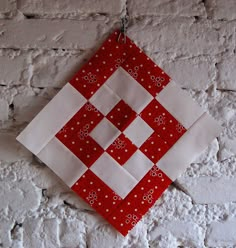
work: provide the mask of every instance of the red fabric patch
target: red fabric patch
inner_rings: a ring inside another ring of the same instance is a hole
[[[107,119],[111,121],[119,130],[124,131],[129,124],[135,119],[136,115],[136,113],[130,108],[128,104],[127,104],[122,100],[117,103],[117,104],[108,114],[106,117],[107,117]]]
[[[162,171],[155,166],[143,177],[143,179],[139,183],[123,201],[119,205],[111,215],[109,216],[108,221],[118,230],[125,236],[128,232],[128,231],[132,229],[142,217],[153,205],[163,192],[172,182]]]
[[[56,137],[64,143],[65,142],[75,136],[78,136],[82,141],[85,137],[89,136],[88,135],[92,130],[103,118],[104,117],[91,103],[87,102],[67,123],[66,124],[56,135]]]
[[[90,167],[101,155],[104,151],[103,148],[101,148],[97,142],[96,142],[89,136],[84,137],[83,140],[79,139],[75,136],[76,137],[71,137],[71,139],[64,140],[63,143],[66,147],[74,153],[87,167]]]
[[[138,82],[151,94],[155,97],[170,81],[170,77],[162,70],[148,57],[142,52],[139,52],[129,57],[125,62],[122,67]]]
[[[70,82],[85,98],[89,99],[98,89],[114,72],[127,58],[129,54],[133,52],[135,46],[130,39],[127,39],[126,43],[117,43],[118,35],[119,37],[119,32],[114,32],[103,44],[92,58],[78,71],[70,81]]]
[[[137,149],[137,147],[123,134],[121,134],[113,143],[113,144],[108,147],[107,152],[109,154],[121,165],[123,165],[134,153]]]
[[[140,148],[141,151],[155,164],[159,161],[162,156],[170,149],[170,146],[164,141],[163,141],[157,133],[153,133],[142,145]]]
[[[116,193],[112,190],[99,178],[91,171],[89,170],[70,188],[74,191],[81,197],[91,206],[100,213],[103,217],[107,218],[116,208],[118,205],[122,200]]]
[[[103,115],[90,103],[88,101],[73,117],[56,135],[57,138],[70,150],[89,168],[100,156],[104,151],[102,147],[89,136],[89,134],[96,125],[103,119]]]
[[[186,130],[169,112],[155,99],[151,101],[151,102],[142,112],[140,115],[144,121],[146,121],[150,127],[152,127],[156,132],[156,133],[160,135],[162,139],[168,143],[170,145],[171,145],[175,144],[178,139],[186,132]]]

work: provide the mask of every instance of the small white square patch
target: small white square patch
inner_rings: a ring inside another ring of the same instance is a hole
[[[154,131],[149,125],[138,116],[128,127],[124,132],[125,135],[138,147],[140,147],[149,137]]]
[[[121,99],[108,87],[104,84],[99,89],[90,99],[89,101],[104,115],[107,115],[112,109]]]
[[[103,118],[101,122],[94,128],[90,134],[90,135],[103,149],[107,149],[120,134],[121,132],[109,121],[105,118]]]
[[[152,168],[153,164],[153,162],[146,157],[141,151],[137,150],[131,157],[123,166],[129,173],[139,181],[143,178],[148,171]]]

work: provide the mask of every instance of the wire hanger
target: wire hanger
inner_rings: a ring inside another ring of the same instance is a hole
[[[120,43],[124,43],[122,44],[126,43],[126,36],[129,23],[129,14],[128,10],[127,1],[124,9],[123,17],[121,17],[121,26],[119,35],[117,41]]]
[[[127,30],[129,22],[129,20],[128,15],[125,15],[125,16],[121,18],[121,24],[120,33],[118,37],[118,40],[116,40],[120,43],[126,43],[126,38]]]

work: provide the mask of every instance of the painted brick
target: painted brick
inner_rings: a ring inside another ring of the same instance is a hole
[[[185,178],[181,177],[178,181],[180,184],[188,193],[196,203],[201,204],[221,204],[236,201],[236,193],[234,189],[235,189],[236,185],[236,179],[234,178],[222,177],[218,178],[214,177],[209,177],[189,178]]]
[[[4,121],[8,119],[9,110],[9,106],[7,102],[8,101],[6,101],[2,99],[0,99],[0,121]]]
[[[13,10],[14,2],[15,1],[5,0],[1,0],[0,3],[0,14],[2,13],[6,13],[12,10]]]
[[[13,133],[0,133],[0,158],[2,161],[11,162],[19,160],[24,159],[30,160],[32,156],[30,152],[28,151],[15,139],[17,135]]]
[[[236,65],[236,58],[235,56],[231,56],[229,57],[223,58],[221,62],[217,65],[219,71],[218,88],[223,89],[236,90],[236,73],[235,69]]]
[[[0,48],[0,74],[1,76],[0,80],[0,84],[7,85],[12,85],[27,84],[28,80],[28,66],[29,68],[28,59],[31,53],[26,53],[23,51],[18,50],[16,51],[11,49],[7,50],[1,50]]]
[[[236,5],[234,0],[229,0],[225,1],[219,0],[206,0],[206,6],[208,10],[209,13],[208,14],[209,16],[215,18],[213,19],[226,20],[235,20],[236,18]]]
[[[230,219],[232,220],[228,220],[221,223],[217,222],[213,222],[208,229],[206,242],[207,240],[207,245],[211,247],[232,247],[235,245],[236,241],[236,230],[235,228],[236,224],[236,220],[234,219]]]
[[[60,88],[65,85],[77,71],[84,62],[83,59],[85,57],[78,52],[74,52],[66,51],[67,52],[59,51],[57,52],[53,51],[47,52],[49,51],[42,51],[32,54],[32,76],[30,82],[32,86],[37,87],[55,87]]]
[[[198,0],[194,0],[190,1],[186,0],[179,0],[175,1],[161,0],[130,0],[132,1],[128,1],[128,7],[130,11],[130,14],[134,16],[145,15],[164,15],[191,16],[206,16],[206,13],[203,2]]]
[[[19,0],[18,3],[19,10],[26,14],[53,14],[60,13],[58,14],[77,13],[108,13],[114,15],[121,13],[123,5],[123,0],[105,0],[101,1],[93,0],[49,0],[51,1],[43,0]]]
[[[171,76],[171,78],[184,88],[190,88],[198,90],[205,89],[207,89],[214,81],[215,80],[217,71],[213,62],[210,58],[201,57],[197,57],[195,58],[190,58],[176,59],[162,62],[161,66],[167,74]]]
[[[23,49],[36,48],[46,48],[44,49],[53,48],[76,49],[87,49],[95,46],[98,32],[98,26],[103,23],[100,21],[92,21],[92,22],[84,20],[80,21],[60,20],[51,20],[41,19],[37,20],[33,19],[23,19],[19,21],[11,20],[3,20],[1,23],[1,27],[0,32],[3,31],[0,41],[0,48],[19,48]]]
[[[162,52],[169,53],[173,53],[178,56],[184,56],[211,55],[215,55],[228,49],[233,50],[236,43],[232,40],[228,39],[236,34],[232,25],[225,25],[210,23],[203,21],[197,22],[192,18],[179,18],[165,19],[156,17],[152,24],[149,24],[148,20],[137,21],[129,28],[128,32],[132,39],[136,40],[136,43],[154,53]]]

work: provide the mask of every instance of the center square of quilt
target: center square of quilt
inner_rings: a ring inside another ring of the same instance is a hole
[[[99,51],[81,71],[82,72],[72,79],[71,84],[88,100],[55,136],[72,152],[77,156],[83,172],[71,188],[117,228],[124,236],[146,212],[172,181],[158,167],[157,162],[187,130],[161,105],[156,96],[170,82],[170,78],[130,41],[129,47],[133,48],[132,55],[127,57],[125,52],[116,54],[120,47],[110,48],[108,38],[108,45],[104,44]],[[97,66],[99,61],[104,67]],[[110,57],[115,57],[111,62]],[[107,69],[106,64],[110,64]]]

